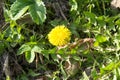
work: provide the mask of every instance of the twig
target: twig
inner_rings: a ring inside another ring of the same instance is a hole
[[[59,46],[58,49],[59,50],[63,48],[64,48],[68,47],[70,50],[76,47],[76,46],[80,46],[85,43],[90,43],[86,46],[91,46],[89,47],[93,46],[93,42],[96,40],[93,38],[83,38],[85,39],[80,39],[74,42],[64,46]]]
[[[55,8],[57,7],[58,8],[60,13],[64,20],[68,22],[68,24],[70,24],[67,19],[63,12],[61,7],[59,3],[58,2],[54,3],[53,2],[53,7],[57,13],[59,11]],[[56,3],[56,7],[55,5]]]
[[[57,1],[56,5],[57,4],[61,14],[63,18],[67,21],[67,19],[62,10],[59,3]]]
[[[87,42],[89,42],[89,43],[91,47],[94,41],[94,38],[84,38],[86,39],[81,39],[69,45],[69,47],[70,49],[75,48],[78,44],[79,46]]]

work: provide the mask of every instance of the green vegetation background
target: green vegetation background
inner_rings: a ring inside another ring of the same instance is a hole
[[[117,6],[117,4],[111,4],[111,0],[1,0],[0,7],[0,46],[0,80],[57,80],[119,80],[120,78],[120,22],[120,9],[119,11],[120,6]],[[62,47],[61,49],[52,45],[48,42],[47,35],[51,29],[58,25],[63,25],[63,24],[67,26],[72,33],[70,44],[70,47]]]

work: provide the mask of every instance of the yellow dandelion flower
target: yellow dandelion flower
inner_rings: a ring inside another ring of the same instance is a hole
[[[69,29],[63,25],[58,25],[60,26],[57,26],[50,31],[48,35],[49,42],[54,45],[57,46],[62,46],[66,44],[70,41],[70,37],[71,33]]]

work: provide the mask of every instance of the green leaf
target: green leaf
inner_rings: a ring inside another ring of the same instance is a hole
[[[29,11],[30,15],[35,23],[40,24],[41,24],[45,21],[46,17],[46,9],[44,3],[40,0],[16,0],[12,5],[10,9],[11,12],[13,17],[12,18],[13,20],[17,20],[18,19],[29,9]]]
[[[97,22],[100,27],[104,27],[106,24],[104,16],[100,16],[98,17],[97,18]]]
[[[60,19],[53,19],[55,20],[51,20],[50,23],[52,26],[56,26],[60,24]]]
[[[39,46],[35,45],[32,49],[31,51],[34,52],[41,53],[42,50]]]
[[[94,79],[92,80],[96,80],[97,76],[98,78],[97,72],[94,68],[91,73],[91,75]]]
[[[94,45],[96,47],[100,45],[98,44],[100,44],[107,41],[109,39],[105,36],[101,35],[97,35],[96,38],[96,42],[95,40]]]
[[[101,43],[107,41],[107,37],[102,35],[97,35],[96,38],[97,42]]]
[[[37,73],[30,69],[28,73],[29,73],[30,76],[35,77],[40,75],[40,73]]]
[[[31,63],[33,62],[35,58],[35,54],[34,51],[30,50],[32,51],[28,51],[25,53],[25,57],[28,62]]]
[[[22,10],[18,11],[20,12],[18,13],[14,16],[13,20],[17,20],[18,19],[28,10],[29,6],[24,7]]]
[[[19,76],[15,79],[18,80],[29,80],[27,74],[28,73],[24,73],[20,75],[17,75]]]
[[[80,57],[77,55],[73,55],[73,59],[77,61],[81,61]]]
[[[100,68],[100,71],[101,75],[102,75],[109,72],[114,70],[115,69],[119,68],[120,66],[120,61],[116,62],[118,63],[112,62],[105,67],[104,68]]]
[[[41,0],[37,0],[31,5],[30,6],[30,10],[29,8],[30,15],[35,23],[37,24],[41,24],[45,21],[46,17],[46,9],[44,4]]]
[[[78,7],[77,2],[76,0],[70,0],[71,6],[71,11],[76,11]]]
[[[31,47],[29,45],[25,44],[24,44],[18,49],[17,54],[18,55],[20,55],[27,51],[30,51],[31,49]]]
[[[64,78],[64,80],[67,80],[67,73],[66,73],[62,64],[63,60],[60,64],[61,73],[63,74]]]
[[[84,12],[85,16],[92,24],[96,24],[96,15],[94,13],[88,12]]]
[[[13,16],[13,20],[14,18],[15,20],[19,18],[20,18],[20,16],[24,14],[27,10],[30,4],[31,5],[33,2],[33,0],[16,0],[12,5],[10,9]]]
[[[39,46],[35,45],[31,50],[32,51],[27,51],[25,54],[25,56],[26,60],[30,63],[34,61],[35,57],[35,52],[40,53],[41,53],[42,50],[41,49]]]
[[[89,78],[84,70],[83,75],[84,79],[82,80],[89,80]]]
[[[4,8],[4,13],[5,21],[7,21],[7,22],[11,20],[12,16],[11,12],[8,10]]]
[[[96,47],[99,46],[99,42],[95,41],[97,42],[94,42],[94,46]]]
[[[62,49],[60,49],[56,52],[59,54],[64,54],[66,49],[64,48]]]
[[[114,23],[119,26],[120,26],[120,19],[119,19]]]
[[[115,64],[116,63],[112,62],[104,68],[102,69],[107,70],[113,70],[114,66],[115,68]]]
[[[115,25],[114,20],[115,22],[115,17],[109,17],[111,18],[107,18],[106,21],[108,26],[107,29],[115,29]]]
[[[52,59],[55,61],[59,62],[59,60],[56,54],[51,54]]]
[[[11,80],[9,75],[7,75],[6,78],[6,80]]]

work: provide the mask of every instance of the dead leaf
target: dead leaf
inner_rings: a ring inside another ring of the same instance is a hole
[[[112,8],[120,8],[120,0],[112,0],[111,3]]]

